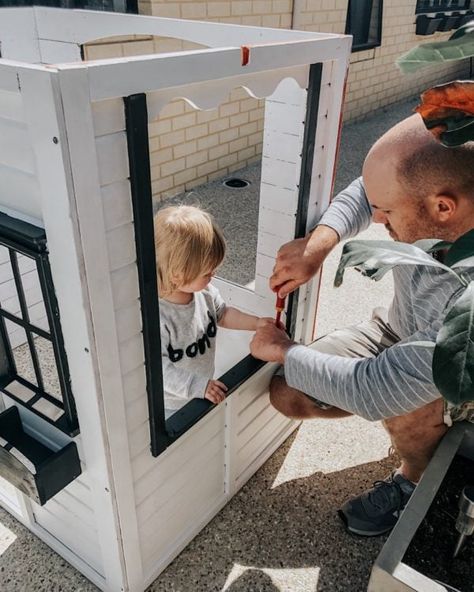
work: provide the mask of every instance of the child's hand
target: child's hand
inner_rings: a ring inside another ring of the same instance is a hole
[[[215,404],[219,404],[221,402],[225,399],[225,394],[228,389],[225,384],[217,380],[209,380],[206,390],[204,398],[210,401]]]

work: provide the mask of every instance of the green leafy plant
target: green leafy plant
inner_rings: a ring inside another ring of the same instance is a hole
[[[474,19],[456,30],[454,34],[447,40],[438,42],[420,44],[398,58],[396,62],[401,71],[405,74],[410,74],[416,72],[421,68],[435,64],[445,63],[444,62],[464,59],[469,58],[474,56]]]
[[[390,241],[373,241],[355,240],[347,242],[344,247],[334,281],[336,287],[342,284],[344,273],[347,267],[354,267],[364,275],[376,281],[381,279],[389,270],[398,265],[425,265],[440,268],[455,276],[464,292],[449,311],[438,334],[436,343],[420,342],[414,344],[423,347],[434,347],[432,367],[434,383],[444,398],[455,405],[474,399],[474,282],[469,281],[459,269],[474,265],[474,229],[469,231],[452,243],[432,239],[422,240],[412,244]],[[440,250],[447,250],[444,264],[431,255]]]

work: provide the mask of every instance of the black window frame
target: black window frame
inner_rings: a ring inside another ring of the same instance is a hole
[[[0,390],[19,405],[26,408],[71,437],[79,434],[79,427],[77,413],[71,387],[69,369],[62,332],[59,312],[49,260],[45,230],[0,212],[0,244],[8,249],[13,277],[20,306],[20,317],[15,315],[0,306]],[[18,254],[31,258],[35,263],[49,327],[49,332],[31,322],[22,282],[22,278],[18,265]],[[18,374],[12,348],[5,323],[7,320],[21,327],[25,332],[37,384],[33,384]],[[62,398],[62,402],[45,390],[41,367],[34,342],[34,336],[38,336],[50,342],[53,348],[54,358]],[[55,421],[32,406],[42,398],[63,411],[62,415]],[[34,392],[34,396],[25,402],[7,388],[14,380]]]
[[[0,0],[0,8],[5,7],[17,7],[38,6],[68,9],[79,9],[105,11],[132,14],[138,14],[138,0],[94,0],[87,1],[89,0]]]
[[[161,344],[159,324],[159,305],[155,253],[152,192],[150,168],[147,98],[145,92],[123,98],[124,105],[128,150],[131,192],[134,223],[145,363],[146,385],[148,399],[151,454],[156,457],[211,410],[215,405],[204,399],[192,399],[166,421],[164,413],[164,396],[161,357]],[[295,238],[303,237],[306,233],[309,199],[322,75],[322,64],[318,63],[310,66],[306,114],[296,222]],[[228,387],[227,397],[242,384],[266,364],[248,354],[220,378]],[[287,311],[287,331],[294,336],[298,295],[297,291],[289,296]]]
[[[375,48],[381,46],[382,40],[383,1],[384,0],[349,0],[347,9],[345,33],[353,36],[352,52],[354,53]],[[372,22],[375,17],[377,19],[376,26],[376,35],[372,41],[370,36],[372,27]],[[376,6],[374,11],[374,3],[378,1],[378,10]]]

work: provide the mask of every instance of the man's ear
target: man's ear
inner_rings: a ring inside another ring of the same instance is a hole
[[[439,194],[428,197],[428,208],[434,219],[441,223],[449,222],[458,209],[458,202],[456,198],[447,194]]]

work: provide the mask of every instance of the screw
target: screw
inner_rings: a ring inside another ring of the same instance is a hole
[[[58,144],[59,141],[57,137],[53,137],[53,142],[54,144]]]

